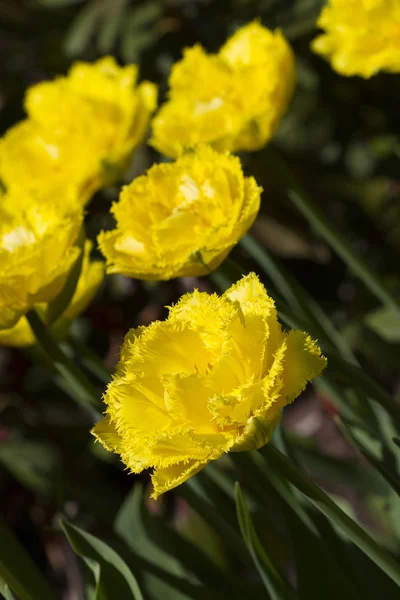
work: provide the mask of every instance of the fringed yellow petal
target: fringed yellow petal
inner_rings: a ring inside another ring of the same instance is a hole
[[[151,115],[156,106],[156,86],[146,81],[136,88],[137,67],[133,65],[120,68],[112,57],[106,57],[94,63],[77,62],[72,66],[68,75],[54,80],[39,83],[28,89],[24,103],[29,118],[9,130],[0,143],[0,178],[9,190],[39,190],[56,185],[60,188],[68,187],[74,190],[77,203],[85,204],[96,190],[119,177],[132,153],[144,139]]]
[[[186,375],[179,373],[162,377],[165,388],[165,403],[168,411],[175,421],[194,428],[200,433],[214,433],[218,431],[217,425],[211,421],[213,416],[208,407],[208,400],[212,392],[207,384],[207,380],[199,373]]]
[[[200,143],[208,143],[219,151],[255,150],[261,148],[271,139],[287,109],[295,85],[295,67],[294,56],[289,45],[280,31],[271,32],[256,21],[238,30],[216,54],[208,54],[198,45],[184,51],[183,59],[174,65],[169,82],[169,99],[159,110],[152,122],[152,145],[167,156],[176,157],[186,148],[191,148]]]
[[[358,75],[367,79],[380,71],[396,73],[400,72],[400,13],[398,0],[329,0],[322,10],[317,24],[324,32],[313,40],[311,46],[314,52],[321,55],[331,62],[332,67],[340,74],[346,76]]]
[[[296,331],[283,333],[278,322],[274,304],[257,277],[251,274],[241,280],[220,297],[196,291],[185,295],[170,310],[168,319],[137,330],[131,330],[125,339],[114,381],[109,385],[105,398],[112,424],[122,439],[121,446],[117,451],[128,468],[137,473],[147,468],[155,469],[152,475],[155,498],[185,481],[211,461],[230,451],[254,450],[268,442],[285,406],[303,390],[307,382],[320,373],[326,363],[316,343],[304,333]]]
[[[115,452],[120,453],[123,448],[122,443],[122,439],[113,425],[109,417],[110,416],[105,416],[92,428],[91,432],[96,438],[105,448],[111,452]]]
[[[204,275],[216,268],[253,223],[259,209],[261,189],[252,178],[245,178],[238,158],[217,152],[207,146],[201,146],[182,154],[176,162],[153,166],[145,175],[138,178],[123,189],[118,203],[114,203],[112,211],[118,224],[114,230],[100,233],[98,240],[99,246],[107,261],[107,272],[119,273],[141,279],[168,279],[177,277]]]
[[[160,495],[178,486],[203,469],[208,463],[194,460],[180,463],[163,469],[156,469],[151,476],[153,487],[153,492],[151,497],[157,500]]]
[[[307,334],[300,331],[294,330],[285,335],[285,340],[287,348],[285,358],[284,367],[282,392],[281,392],[286,404],[295,399],[305,388],[308,382],[320,374],[327,364],[327,359],[321,355],[320,349],[315,341]]]

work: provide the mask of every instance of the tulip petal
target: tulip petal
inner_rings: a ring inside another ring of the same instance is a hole
[[[308,382],[320,374],[322,370],[326,367],[327,361],[325,357],[321,355],[320,349],[315,341],[306,333],[296,330],[291,330],[285,337],[286,344],[287,348],[284,363],[284,371],[282,376],[283,384],[281,393],[284,398],[285,405],[291,402],[305,389]]]
[[[203,462],[196,460],[192,460],[187,462],[182,462],[172,466],[162,469],[156,469],[151,477],[153,486],[153,491],[152,498],[156,499],[163,493],[176,487],[203,469],[208,464],[208,460]]]
[[[106,449],[112,452],[120,453],[122,449],[122,439],[115,428],[109,416],[105,415],[92,429],[91,432],[102,444]]]

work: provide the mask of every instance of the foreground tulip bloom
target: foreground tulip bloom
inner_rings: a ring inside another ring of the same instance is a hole
[[[84,312],[95,296],[103,280],[105,272],[104,263],[101,261],[90,261],[90,252],[92,248],[92,244],[88,239],[85,243],[83,263],[79,280],[74,294],[69,305],[62,315],[52,327],[52,332],[58,337],[65,335],[69,324],[80,314]],[[0,346],[23,347],[33,345],[36,341],[35,337],[29,324],[25,316],[23,315],[13,327],[6,329],[0,329]],[[46,317],[47,305],[42,303],[35,307]]]
[[[349,76],[357,75],[368,78],[380,71],[400,72],[400,4],[398,0],[329,0],[328,5],[323,8],[317,24],[325,33],[317,37],[312,43],[312,50],[328,59],[336,71],[342,75]]]
[[[137,69],[134,65],[120,68],[112,57],[106,57],[92,64],[80,62],[75,63],[67,76],[40,83],[27,90],[25,107],[29,118],[10,129],[0,143],[0,178],[8,189],[19,187],[35,189],[53,185],[68,185],[76,187],[81,203],[85,203],[96,190],[109,183],[118,176],[135,149],[143,140],[146,133],[150,117],[156,106],[156,86],[146,81],[136,87]]]
[[[170,86],[169,98],[152,121],[153,135],[150,143],[164,155],[176,157],[183,148],[192,147],[199,143],[210,143],[215,149],[234,151],[260,149],[271,139],[286,111],[294,89],[295,79],[295,64],[292,50],[280,31],[271,32],[256,21],[237,31],[216,54],[209,54],[199,45],[185,50],[183,59],[173,67],[169,82]]]
[[[77,242],[82,222],[82,209],[67,197],[62,198],[61,207],[57,207],[46,197],[38,195],[24,195],[9,193],[0,198],[0,329],[7,329],[16,325],[18,319],[36,305],[49,302],[55,298],[65,285],[67,278],[81,251]]]
[[[144,176],[139,177],[123,189],[119,202],[114,204],[112,210],[117,222],[116,230],[101,233],[98,238],[100,248],[107,260],[107,273],[118,273],[140,279],[164,280],[178,277],[204,275],[215,269],[252,225],[259,209],[261,189],[252,177],[245,178],[238,158],[228,154],[220,154],[205,145],[184,154],[174,163],[154,165]]]
[[[282,408],[294,400],[304,389],[308,381],[319,374],[327,363],[315,342],[306,334],[300,331],[283,332],[278,322],[274,303],[254,273],[243,278],[220,297],[197,292],[185,295],[170,310],[168,320],[130,331],[125,338],[117,371],[104,397],[107,406],[106,415],[91,431],[108,450],[118,453],[128,468],[135,473],[151,467],[154,498],[180,484],[226,452],[257,449],[267,443],[280,417]]]

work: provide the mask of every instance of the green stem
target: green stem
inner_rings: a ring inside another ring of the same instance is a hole
[[[338,527],[372,560],[396,583],[400,586],[400,564],[382,549],[380,545],[361,527],[346,514],[326,493],[270,443],[259,450],[274,469],[281,473],[290,483],[300,491],[327,517]]]
[[[62,377],[70,388],[75,392],[74,396],[80,405],[90,412],[91,416],[97,421],[99,417],[98,409],[100,408],[100,396],[95,388],[82,372],[63,351],[51,335],[49,331],[34,309],[26,313],[26,317],[38,343],[46,354],[51,360],[56,370]]]
[[[343,260],[354,274],[359,277],[373,294],[385,305],[392,308],[400,315],[400,303],[392,295],[382,280],[354,251],[351,246],[331,224],[323,212],[311,198],[298,182],[277,152],[270,147],[267,150],[269,159],[276,173],[278,173],[289,198],[296,207],[305,217],[318,234],[326,241]]]

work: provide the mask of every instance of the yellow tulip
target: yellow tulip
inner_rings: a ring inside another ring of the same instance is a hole
[[[93,243],[86,239],[84,250],[84,257],[80,277],[74,294],[69,305],[63,313],[52,327],[54,334],[58,335],[64,333],[70,322],[81,313],[84,312],[96,294],[103,280],[105,271],[103,261],[90,261],[90,253]],[[35,337],[25,316],[22,316],[13,327],[6,329],[0,329],[0,346],[24,347],[35,344]],[[36,306],[45,316],[47,307],[47,304],[41,304]]]
[[[313,40],[312,49],[317,53],[327,58],[335,70],[342,75],[349,76],[357,75],[368,78],[380,71],[400,72],[400,4],[398,0],[329,0],[327,5],[323,8],[317,23],[324,33]]]
[[[155,165],[144,175],[136,179],[122,190],[119,202],[114,204],[112,210],[117,222],[115,230],[100,233],[98,240],[100,248],[107,260],[107,272],[122,274],[140,279],[167,279],[185,276],[204,275],[216,268],[251,226],[259,210],[261,189],[252,177],[245,178],[238,158],[231,155],[218,153],[206,145],[185,153],[173,163]]]
[[[170,78],[169,100],[164,104],[152,121],[153,135],[150,143],[165,155],[175,157],[184,148],[192,147],[199,143],[208,143],[218,150],[240,151],[260,149],[271,139],[287,109],[295,85],[295,64],[292,50],[280,31],[271,32],[256,21],[238,30],[222,47],[218,54],[209,54],[199,45],[185,50],[183,59],[174,65]]]
[[[81,251],[78,242],[78,238],[83,216],[82,209],[67,196],[61,198],[60,206],[56,206],[48,197],[42,194],[24,194],[9,192],[1,197],[0,208],[0,329],[7,329],[13,327],[20,317],[36,305],[49,302],[56,297],[65,285],[67,278]]]
[[[137,69],[134,65],[120,68],[112,57],[106,57],[92,64],[79,62],[75,63],[67,76],[40,83],[29,88],[26,95],[25,106],[29,118],[10,129],[0,142],[0,178],[7,188],[34,189],[57,185],[68,185],[74,188],[81,203],[85,203],[97,189],[109,183],[118,176],[135,149],[144,139],[151,114],[156,106],[156,86],[146,81],[136,87]]]
[[[304,389],[308,381],[319,374],[327,363],[317,345],[306,333],[295,331],[284,332],[279,324],[274,303],[254,273],[243,278],[221,296],[197,292],[185,295],[170,310],[168,320],[129,331],[124,342],[117,371],[104,396],[107,407],[105,416],[91,431],[107,449],[120,455],[123,462],[134,474],[152,468],[153,498],[175,487],[227,452],[257,449],[267,443],[281,415],[281,409],[295,399]]]

